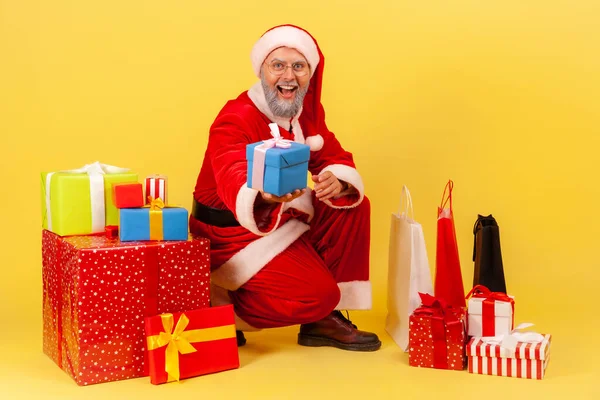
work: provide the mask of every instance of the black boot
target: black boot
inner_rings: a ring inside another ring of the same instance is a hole
[[[242,331],[238,330],[236,330],[236,334],[237,342],[238,347],[244,346],[246,343],[246,339]]]

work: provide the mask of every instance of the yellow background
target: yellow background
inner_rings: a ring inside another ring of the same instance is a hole
[[[248,396],[264,398],[482,398],[521,398],[535,394],[582,399],[598,396],[598,282],[600,277],[597,245],[600,234],[597,150],[600,144],[600,3],[594,0],[506,1],[276,1],[108,0],[68,1],[0,0],[0,128],[2,143],[1,309],[0,398],[14,399],[29,394],[51,398],[161,397],[220,398]],[[377,331],[385,342],[382,351],[368,355],[330,349],[306,349],[295,345],[296,327],[247,335],[250,343],[240,350],[242,369],[155,388],[145,378],[80,389],[41,353],[41,279],[39,171],[76,168],[93,161],[128,167],[141,175],[162,172],[170,177],[170,200],[189,208],[194,183],[202,161],[209,126],[224,103],[255,83],[249,60],[251,45],[267,29],[282,22],[304,26],[317,38],[326,58],[323,100],[329,126],[354,156],[372,202],[372,279],[374,287],[374,310],[350,314],[360,326]],[[453,179],[456,226],[465,287],[469,289],[472,277],[472,226],[478,214],[493,214],[500,224],[502,248],[509,292],[516,297],[516,322],[534,322],[538,331],[553,333],[552,357],[545,381],[537,382],[408,367],[407,359],[384,332],[389,215],[396,210],[403,183],[412,191],[417,220],[423,225],[432,271],[435,265],[436,212],[446,180]]]

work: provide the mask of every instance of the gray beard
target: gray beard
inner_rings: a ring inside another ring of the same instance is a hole
[[[308,89],[308,85],[304,88],[298,86],[294,99],[291,103],[278,98],[278,89],[269,87],[261,72],[261,82],[267,103],[271,111],[275,116],[285,118],[292,118],[299,112],[302,106],[304,98]],[[290,82],[278,82],[284,85]]]

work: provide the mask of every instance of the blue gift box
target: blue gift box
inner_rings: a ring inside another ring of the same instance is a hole
[[[121,241],[138,241],[161,240],[167,241],[184,240],[188,240],[188,212],[185,208],[177,207],[166,207],[152,212],[148,206],[143,208],[119,209],[119,237]],[[154,215],[151,219],[151,213]]]
[[[297,189],[304,189],[307,185],[308,163],[310,155],[310,146],[294,142],[290,142],[291,148],[283,148],[275,147],[267,149],[265,156],[263,186],[263,191],[278,196],[290,193]],[[264,142],[257,142],[246,146],[247,174],[247,187],[252,188],[252,180],[254,156],[254,148]]]

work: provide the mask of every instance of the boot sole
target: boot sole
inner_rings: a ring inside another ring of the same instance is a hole
[[[303,346],[312,347],[323,347],[325,346],[334,347],[345,350],[366,352],[378,350],[381,346],[381,341],[370,343],[361,343],[363,344],[355,343],[351,344],[347,343],[343,343],[338,341],[334,339],[317,336],[308,335],[304,334],[298,334],[298,344]]]

